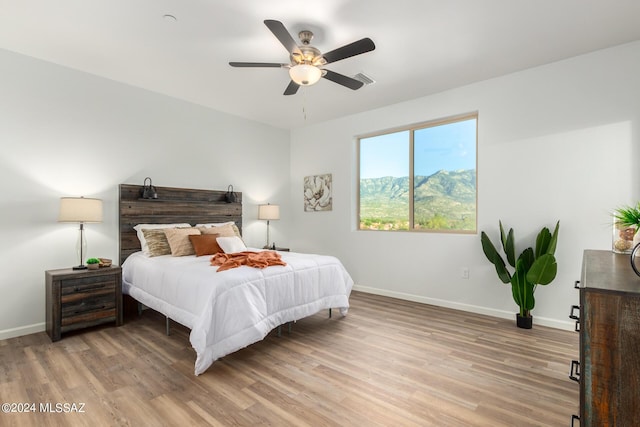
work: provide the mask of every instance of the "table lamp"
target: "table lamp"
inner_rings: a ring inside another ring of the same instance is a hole
[[[97,223],[102,222],[103,217],[102,200],[93,198],[75,197],[64,197],[60,199],[60,208],[58,222],[70,222],[79,223],[79,233],[76,248],[79,260],[79,264],[73,267],[74,270],[79,270],[86,269],[83,258],[86,253],[87,245],[86,239],[84,235],[84,223],[92,222]]]
[[[269,228],[270,220],[279,220],[279,205],[265,204],[267,205],[259,205],[258,220],[267,220],[267,242],[265,248],[269,248]]]

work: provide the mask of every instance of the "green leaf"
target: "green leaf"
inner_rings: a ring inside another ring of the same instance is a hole
[[[536,259],[527,274],[527,280],[533,284],[547,285],[555,279],[557,272],[557,263],[553,254],[544,254]]]
[[[551,241],[547,250],[546,253],[549,254],[553,255],[554,254],[556,249],[559,230],[559,221],[557,221],[553,234]]]
[[[509,283],[511,278],[504,261],[497,251],[495,247],[485,232],[483,231],[481,234],[481,240],[483,251],[488,260],[493,263],[496,269],[498,276],[503,283]]]
[[[507,257],[507,260],[512,267],[515,267],[515,259],[514,236],[514,232],[512,227],[506,235],[501,221],[499,221],[500,234],[502,246],[504,250]]]
[[[490,240],[487,234],[483,230],[481,233],[481,240],[483,251],[488,260],[494,263],[494,259],[499,256],[495,247]]]
[[[526,273],[525,262],[521,255],[516,264],[516,270],[511,279],[513,299],[520,308],[521,315],[526,315],[526,313],[534,308],[535,304],[534,293],[535,285],[527,280]]]
[[[524,311],[527,315],[535,306],[535,299],[534,295],[535,285],[526,280],[525,285],[525,295],[526,299],[521,309],[524,309]]]
[[[499,220],[499,224],[501,243],[503,248],[506,247],[506,237],[503,226],[501,220]]]
[[[530,247],[529,247],[522,252],[517,261],[521,261],[523,265],[522,266],[525,272],[529,270],[533,264],[535,259],[534,253],[532,248]]]
[[[536,239],[536,249],[535,254],[536,258],[537,258],[544,254],[554,254],[556,249],[558,235],[559,229],[559,221],[557,221],[554,231],[552,235],[547,227],[545,227],[541,230]]]
[[[544,227],[538,234],[536,240],[535,253],[535,257],[538,258],[543,254],[547,253],[548,248],[552,237],[550,232],[548,228]]]
[[[511,280],[512,290],[512,295],[515,302],[521,308],[523,303],[524,297],[524,287],[525,277],[523,273],[516,270],[513,275]]]
[[[504,248],[509,264],[514,268],[516,264],[515,251],[514,232],[512,228],[509,231],[506,241],[506,245]]]

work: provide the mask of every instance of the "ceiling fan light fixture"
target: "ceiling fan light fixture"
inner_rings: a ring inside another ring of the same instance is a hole
[[[299,85],[303,86],[307,86],[312,85],[318,82],[322,76],[322,71],[318,68],[312,65],[306,64],[298,64],[289,68],[289,74],[292,81]]]

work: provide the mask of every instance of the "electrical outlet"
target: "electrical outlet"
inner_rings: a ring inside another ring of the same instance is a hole
[[[461,277],[464,279],[468,279],[469,277],[469,268],[467,267],[463,267],[461,271]]]

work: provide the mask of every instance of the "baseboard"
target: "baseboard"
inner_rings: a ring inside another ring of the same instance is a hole
[[[410,294],[358,285],[354,285],[352,290],[410,301],[438,306],[485,315],[501,318],[514,320],[514,313],[485,307],[466,304],[433,298],[426,297]],[[0,330],[0,340],[7,339],[40,332],[45,331],[45,322],[41,323],[3,330]],[[574,330],[575,326],[574,322],[568,321],[561,321],[554,319],[534,316],[534,324],[544,326],[565,330]]]
[[[410,301],[427,304],[469,312],[501,318],[513,320],[515,323],[515,314],[512,312],[493,309],[485,307],[460,303],[399,292],[358,285],[354,285],[352,290]],[[535,325],[545,326],[563,330],[575,331],[575,323],[571,321],[562,321],[555,319],[534,316],[533,321]]]
[[[2,340],[17,337],[45,331],[45,322],[10,329],[0,330],[0,340]]]

